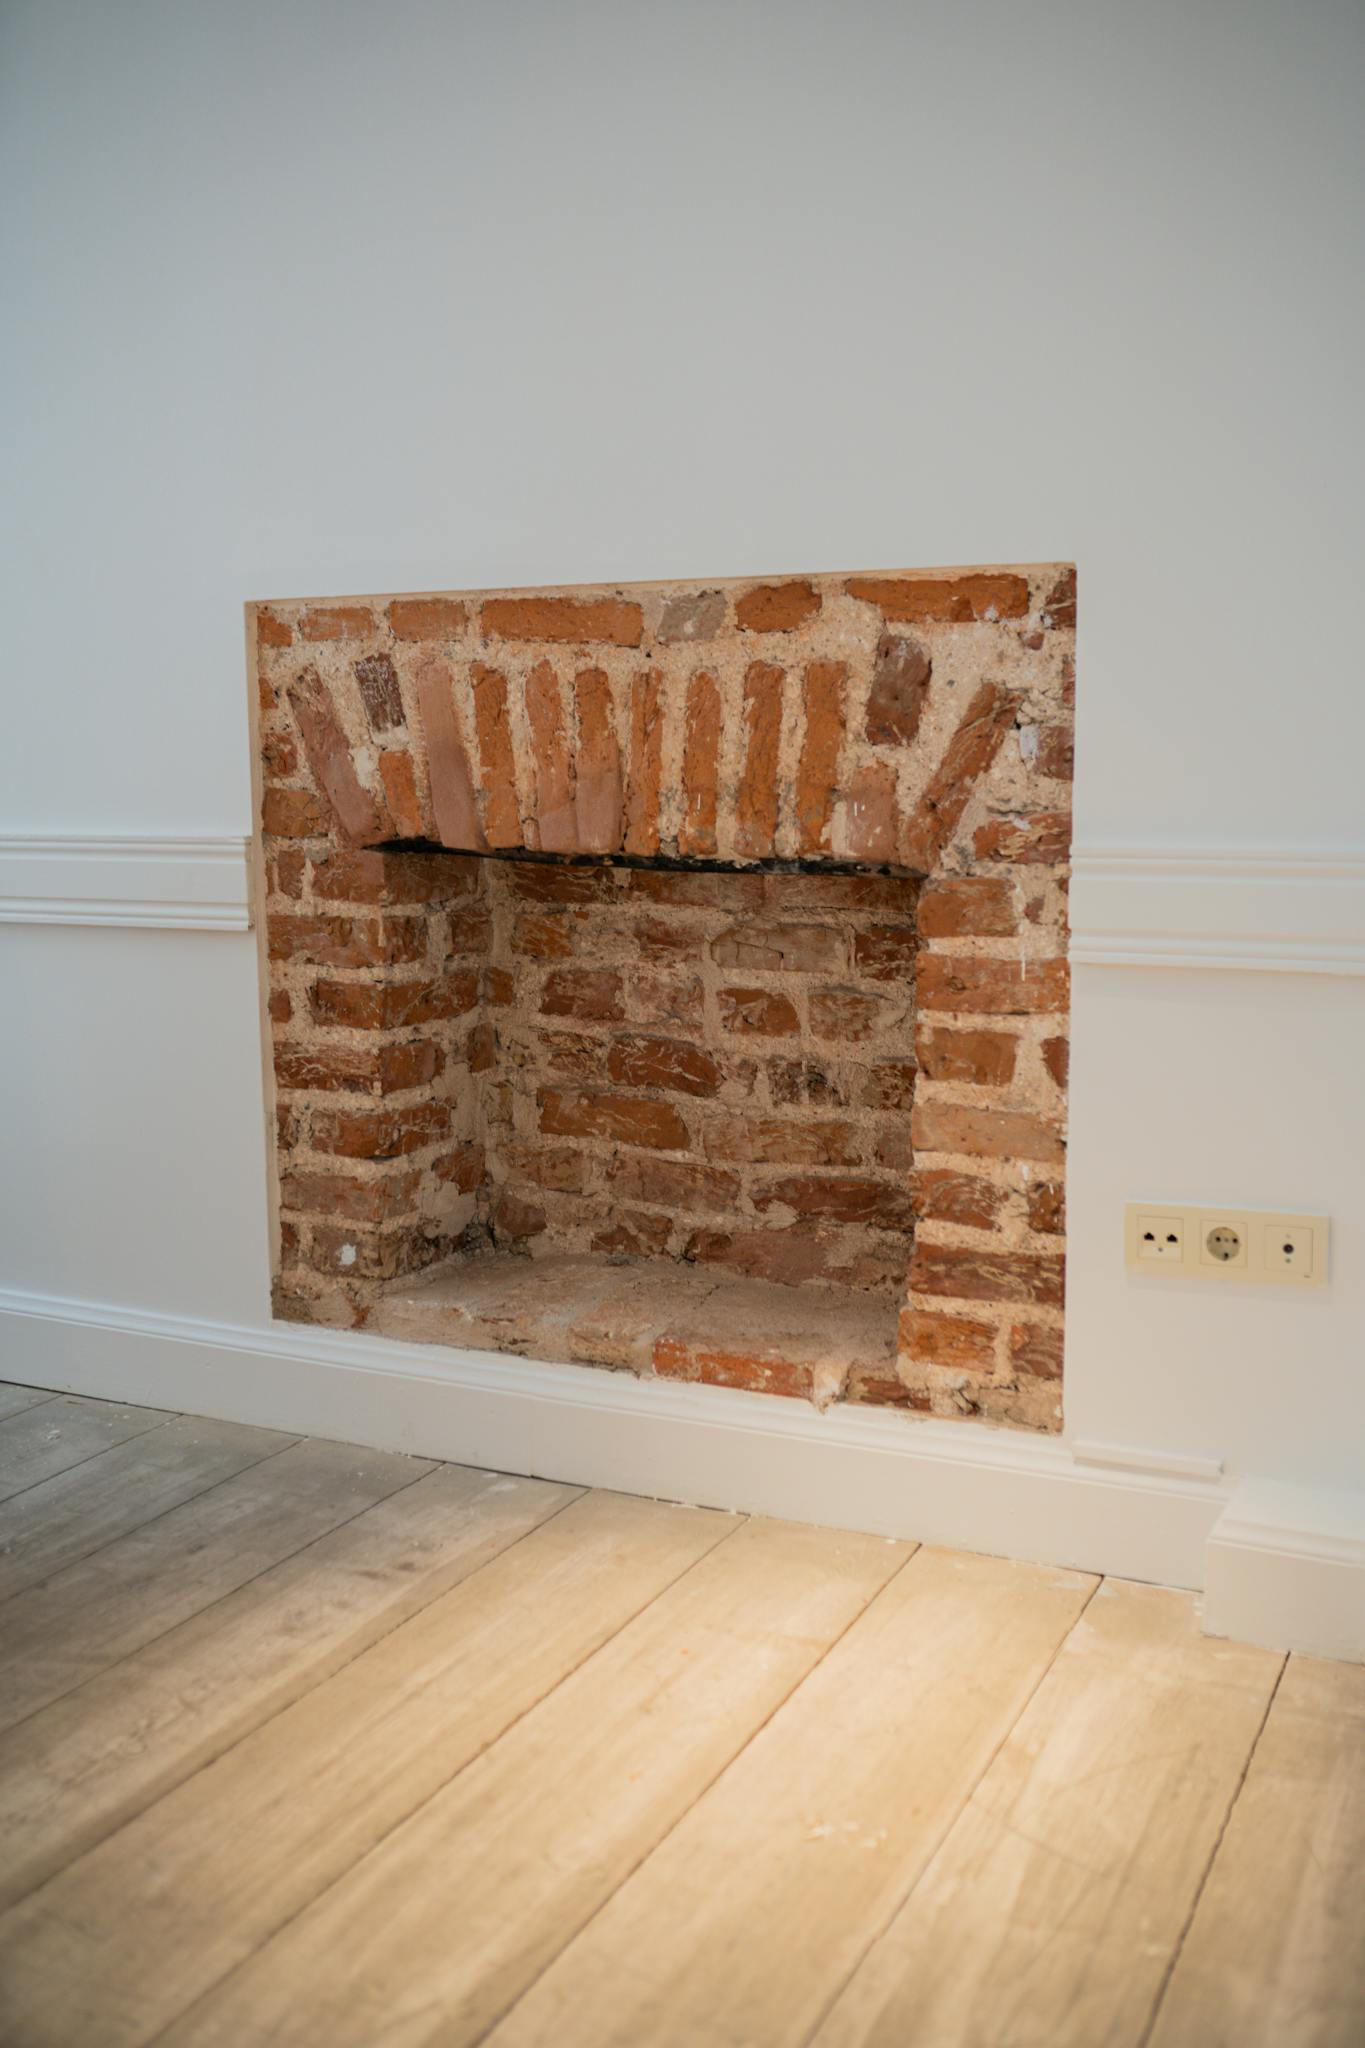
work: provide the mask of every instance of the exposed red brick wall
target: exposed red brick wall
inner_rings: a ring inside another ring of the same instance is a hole
[[[385,1285],[476,1241],[524,1249],[660,1255],[781,1281],[835,1283],[901,1308],[896,1368],[849,1369],[845,1398],[1050,1427],[1059,1423],[1067,1016],[1065,921],[1073,683],[1075,572],[1056,566],[923,575],[821,576],[690,587],[463,594],[255,606],[268,990],[279,1136],[279,1312],[363,1323]],[[866,864],[891,874],[667,872],[612,864],[612,858]],[[374,853],[390,841],[428,841],[448,852]],[[592,865],[517,861],[521,849]]]

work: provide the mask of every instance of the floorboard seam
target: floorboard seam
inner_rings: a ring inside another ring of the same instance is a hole
[[[1289,1661],[1286,1654],[1282,1659],[1263,1712],[1254,1734],[1190,1904],[1162,1973],[1147,2020],[1134,2048],[1147,2048],[1159,2018],[1160,2012],[1197,1911],[1218,1856],[1266,1727]]]
[[[143,1430],[134,1431],[117,1443],[104,1445],[52,1473],[44,1474],[42,1478],[29,1482],[0,1497],[0,1506],[5,1506],[37,1487],[68,1472],[75,1471],[129,1442],[135,1441],[155,1433],[182,1417],[168,1414],[163,1419]],[[19,1420],[34,1411],[30,1408],[20,1411],[19,1415],[0,1419],[0,1433],[7,1423]],[[91,1405],[113,1405],[117,1404],[92,1402]]]
[[[815,2040],[838,2000],[901,1912],[933,1865],[945,1843],[970,1805],[975,1795],[1065,1649],[1067,1643],[1105,1582],[1103,1577],[1096,1579],[1089,1593],[985,1761],[980,1771],[967,1789],[960,1804],[933,1844],[918,1874],[894,1904],[853,1965],[845,1974],[821,2009],[816,2021],[804,2038],[802,2048],[807,2048]]]

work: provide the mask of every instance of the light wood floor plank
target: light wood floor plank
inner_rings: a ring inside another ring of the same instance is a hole
[[[8,1729],[217,1602],[432,1467],[319,1440],[296,1444],[149,1523],[11,1601],[0,1612],[0,1729]]]
[[[405,1457],[328,1447],[338,1458],[336,1527],[0,1738],[0,1904],[15,1900],[94,1844],[574,1498],[578,1490],[451,1467],[432,1470]]]
[[[597,1493],[577,1503],[372,1648],[0,1919],[0,2017],[28,2045],[97,2037],[104,2048],[148,2041],[205,1988],[330,1883],[662,1590],[741,1526],[731,1517]]]
[[[285,1448],[295,1439],[279,1432],[183,1416],[28,1488],[0,1506],[0,1603],[243,1470]],[[0,1622],[0,1655],[5,1648],[5,1625]]]
[[[125,1406],[64,1395],[52,1401],[30,1406],[0,1423],[0,1500],[4,1500],[118,1444],[170,1422],[173,1412]]]
[[[750,1523],[682,1578],[375,1850],[167,2035],[165,2042],[234,2043],[404,2044],[439,2037],[445,2048],[476,2041],[726,1765],[905,1560],[910,1547],[879,1539],[763,1521]]]
[[[57,1398],[56,1394],[50,1390],[0,1381],[0,1421],[30,1408]]]
[[[1365,1667],[1294,1657],[1289,1661],[1161,2006],[1150,2048],[1358,2048],[1365,2039]]]
[[[805,2041],[832,1997],[918,1876],[1090,1596],[1095,1581],[1079,1575],[924,1549],[918,1553],[725,1773],[487,2039],[502,2048],[537,2043],[563,2048],[651,2047],[778,2048]]]
[[[1203,1637],[1193,1596],[1108,1580],[1097,1594],[922,1879],[853,1978],[816,2038],[820,2048],[895,2048],[920,2038],[940,2048],[1137,2048],[1263,1719],[1282,1661],[1276,1654]]]

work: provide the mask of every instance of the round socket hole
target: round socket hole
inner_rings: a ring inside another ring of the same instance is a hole
[[[1242,1242],[1239,1232],[1229,1226],[1216,1226],[1207,1233],[1206,1247],[1211,1257],[1220,1262],[1226,1263],[1235,1260],[1240,1253]]]

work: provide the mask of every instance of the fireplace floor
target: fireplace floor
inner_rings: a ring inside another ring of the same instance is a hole
[[[812,1399],[822,1406],[841,1396],[895,1401],[897,1306],[891,1298],[817,1286],[794,1287],[726,1275],[669,1260],[626,1260],[556,1254],[539,1258],[492,1254],[463,1260],[435,1277],[397,1285],[377,1303],[366,1328],[396,1338],[502,1351],[555,1362],[580,1362],[679,1380],[696,1380]]]

